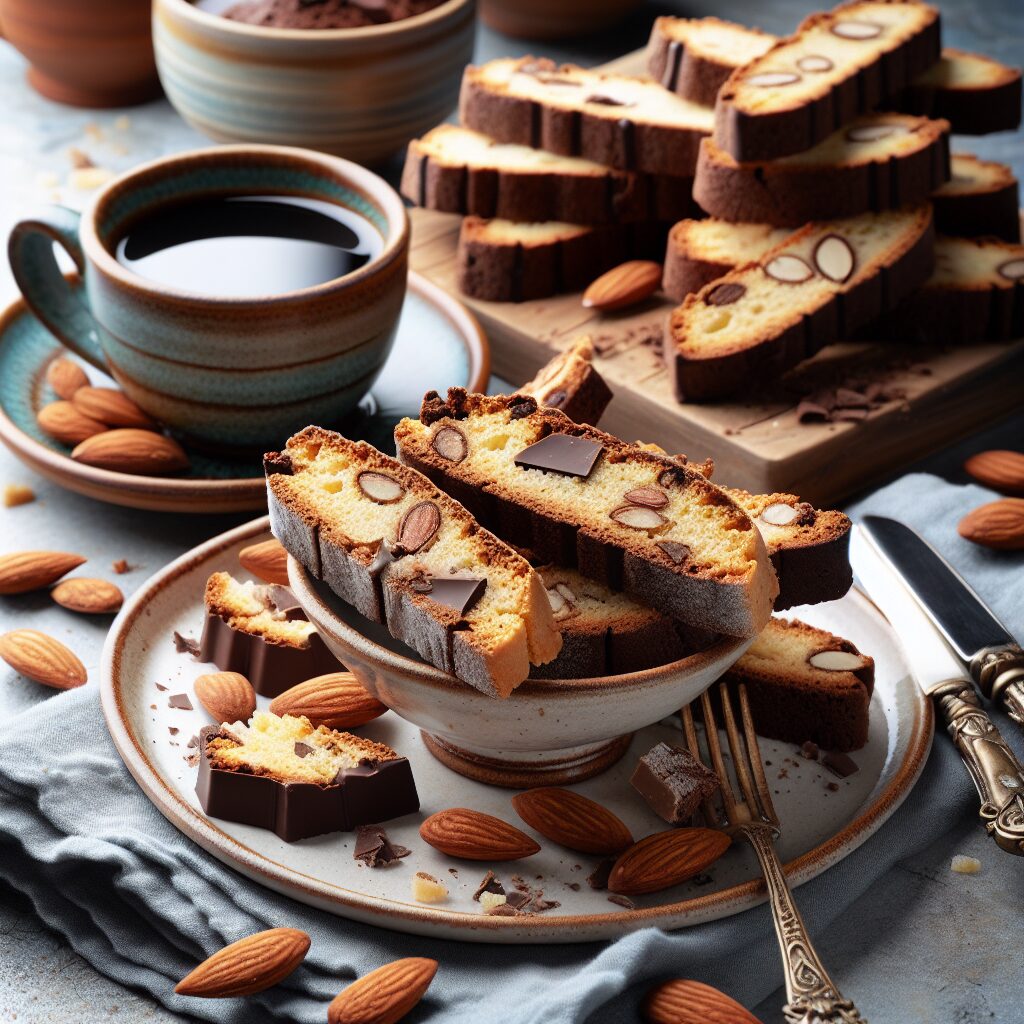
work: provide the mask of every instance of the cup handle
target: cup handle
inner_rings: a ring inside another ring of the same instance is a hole
[[[81,275],[85,274],[85,259],[79,238],[80,214],[70,209],[58,205],[40,210],[35,216],[19,221],[11,230],[8,247],[9,259],[14,278],[30,308],[65,346],[98,369],[109,372],[99,341],[103,329],[90,312],[81,295],[74,291],[58,266],[53,243],[58,243],[71,257]]]

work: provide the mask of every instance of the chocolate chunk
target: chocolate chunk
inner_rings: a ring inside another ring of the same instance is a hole
[[[168,700],[168,705],[170,708],[184,710],[193,710],[193,705],[186,693],[172,695]]]
[[[167,692],[169,688],[159,683],[155,683],[156,688],[161,692]]]
[[[821,760],[822,765],[841,778],[846,778],[859,771],[859,767],[855,761],[843,752],[827,752]]]
[[[473,896],[473,900],[479,902],[481,894],[486,892],[498,895],[505,895],[505,890],[501,882],[497,879],[492,871],[488,870],[486,874],[478,886]]]
[[[604,858],[586,878],[587,883],[591,889],[598,890],[606,890],[610,875],[615,863],[615,858]]]
[[[713,795],[719,788],[718,776],[685,749],[662,742],[658,744],[640,759],[630,781],[656,814],[670,824],[683,824],[692,817],[703,800]]]
[[[522,910],[530,903],[533,898],[530,893],[519,891],[513,891],[507,895],[506,904],[516,910]]]
[[[394,557],[399,557],[417,552],[427,545],[435,536],[440,526],[441,516],[438,506],[432,501],[424,500],[411,507],[405,514],[399,525],[397,540],[392,550]]]
[[[746,286],[737,282],[727,282],[713,288],[705,297],[705,303],[709,305],[722,306],[731,304],[739,300],[746,293]]]
[[[177,652],[190,654],[194,657],[198,657],[200,653],[200,645],[194,638],[184,636],[176,630],[173,634],[173,641]]]
[[[294,744],[294,752],[297,757],[304,758],[308,756],[314,752],[314,747],[300,741],[299,741]]]
[[[384,828],[378,824],[358,826],[356,837],[356,841],[353,853],[353,859],[361,861],[373,868],[388,866],[409,855],[412,851],[400,845],[391,843]]]
[[[679,542],[666,540],[657,542],[657,546],[669,556],[676,565],[682,564],[690,555],[691,551],[688,545]]]
[[[483,577],[463,576],[452,576],[430,577],[430,599],[440,604],[453,609],[463,615],[474,606],[483,594],[487,586],[487,579]]]
[[[515,457],[515,465],[525,469],[537,469],[585,479],[592,471],[603,449],[603,445],[584,437],[577,437],[567,434],[553,433],[526,448]]]

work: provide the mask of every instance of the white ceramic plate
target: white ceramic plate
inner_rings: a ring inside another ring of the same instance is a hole
[[[209,573],[221,568],[239,573],[238,549],[269,536],[265,518],[216,537],[166,566],[137,591],[114,623],[104,649],[101,687],[104,712],[113,740],[133,776],[165,817],[216,857],[261,884],[340,915],[412,933],[493,942],[558,942],[608,939],[642,927],[678,928],[740,912],[764,900],[755,860],[746,846],[734,846],[705,878],[638,899],[634,911],[620,908],[584,881],[597,861],[544,842],[541,853],[520,862],[490,865],[507,885],[516,873],[562,905],[543,914],[518,918],[484,917],[471,896],[489,864],[455,861],[426,846],[417,834],[422,817],[447,807],[468,806],[520,824],[510,805],[511,791],[476,783],[445,768],[426,751],[417,729],[390,712],[358,731],[395,748],[410,758],[421,798],[421,812],[386,824],[391,837],[414,852],[392,868],[371,870],[352,860],[352,834],[336,834],[288,844],[268,831],[205,817],[194,794],[196,770],[185,762],[187,741],[209,720],[191,692],[195,677],[213,669],[175,651],[171,631],[197,637],[203,620],[203,588]],[[853,755],[861,770],[830,790],[826,784],[837,781],[816,763],[801,759],[793,745],[764,740],[762,749],[784,833],[778,844],[792,884],[798,885],[823,872],[865,841],[907,796],[923,769],[933,732],[931,706],[911,678],[888,625],[874,606],[857,592],[836,603],[793,611],[802,619],[844,635],[876,659],[876,681],[868,746]],[[636,759],[661,739],[679,740],[679,725],[667,722],[639,731],[625,757],[609,771],[576,787],[618,813],[637,837],[665,828],[627,784]],[[411,900],[410,878],[419,869],[446,881],[451,895],[445,904],[426,906]],[[188,692],[196,709],[187,712],[169,707],[169,696]]]

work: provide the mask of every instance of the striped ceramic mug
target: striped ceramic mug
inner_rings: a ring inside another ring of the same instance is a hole
[[[345,160],[301,149],[251,145],[218,147],[167,157],[142,166],[108,183],[81,215],[56,205],[14,225],[8,250],[15,278],[30,307],[67,347],[111,376],[140,407],[183,438],[218,447],[254,448],[273,446],[307,423],[333,423],[355,407],[382,368],[392,344],[405,293],[409,236],[408,216],[398,194],[376,174]],[[251,298],[230,298],[186,293],[133,273],[115,259],[116,245],[128,226],[160,206],[188,199],[244,194],[301,196],[340,204],[360,216],[382,237],[378,254],[354,271],[336,279],[300,290]],[[84,277],[87,306],[58,270],[52,242],[65,248]]]

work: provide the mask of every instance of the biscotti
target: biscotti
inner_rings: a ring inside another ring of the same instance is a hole
[[[569,65],[557,66],[552,60],[529,58],[496,60],[465,71],[460,98],[461,124],[503,142],[519,144],[561,155],[578,156],[618,169],[687,177],[693,174],[700,139],[711,132],[714,121],[713,109],[688,102],[646,79],[595,72]]]
[[[713,107],[720,88],[736,68],[761,56],[777,42],[777,38],[770,34],[713,17],[696,19],[662,16],[655,19],[646,53],[648,74],[666,88],[692,102]]]
[[[932,268],[934,243],[931,206],[868,215],[841,221],[809,224],[758,260],[737,268],[688,297],[671,315],[665,354],[679,401],[696,401],[723,397],[746,387],[750,381],[774,378],[825,346],[849,336],[870,321],[893,309],[901,299],[925,282]]]
[[[724,678],[745,684],[755,725],[760,735],[799,744],[809,741],[826,750],[845,752],[862,748],[868,739],[869,706],[874,680],[874,661],[845,639],[795,620],[773,619]]]
[[[522,145],[502,143],[465,128],[445,124],[409,144],[401,184],[402,194],[416,205],[440,211],[525,222],[559,221],[583,225],[618,223],[641,220],[670,222],[693,213],[690,181],[676,177],[654,176],[620,171],[577,157],[559,156]]]
[[[394,430],[399,457],[452,493],[511,543],[534,552],[539,559],[578,568],[584,575],[638,598],[685,623],[734,636],[748,636],[760,630],[769,615],[778,587],[762,538],[744,511],[699,473],[586,425],[576,424],[556,410],[539,408],[533,399],[522,395],[489,397],[452,388],[446,402],[433,392],[425,397],[419,420],[402,420]]]
[[[918,0],[854,0],[829,12],[810,15],[795,33],[734,72],[719,91],[715,108],[714,138],[719,147],[741,162],[775,159],[812,148],[859,114],[868,112],[905,87],[940,58],[940,22],[938,10]]]
[[[304,567],[367,618],[385,624],[393,636],[409,645],[430,663],[492,696],[505,697],[528,676],[530,664],[542,664],[556,655],[562,643],[541,580],[522,556],[479,526],[465,509],[419,474],[363,442],[352,442],[333,432],[310,426],[289,440],[284,451],[265,456],[271,524],[275,536]],[[454,433],[446,439],[459,443]]]
[[[772,161],[739,162],[709,138],[702,141],[694,184],[694,198],[705,212],[724,220],[796,227],[813,220],[832,220],[922,203],[950,178],[949,122],[900,114],[868,114],[855,119],[809,150]]]
[[[1011,242],[1020,242],[1020,219],[1018,182],[1009,166],[1000,163],[980,160],[972,154],[960,153],[952,155],[952,175],[950,180],[932,196],[937,231],[945,235],[961,237],[977,237],[992,236]]]
[[[576,422],[596,425],[612,397],[612,392],[593,364],[594,347],[590,337],[582,336],[573,341],[567,349],[550,360],[533,379],[517,389],[518,393],[532,397],[542,406],[559,410]]]

